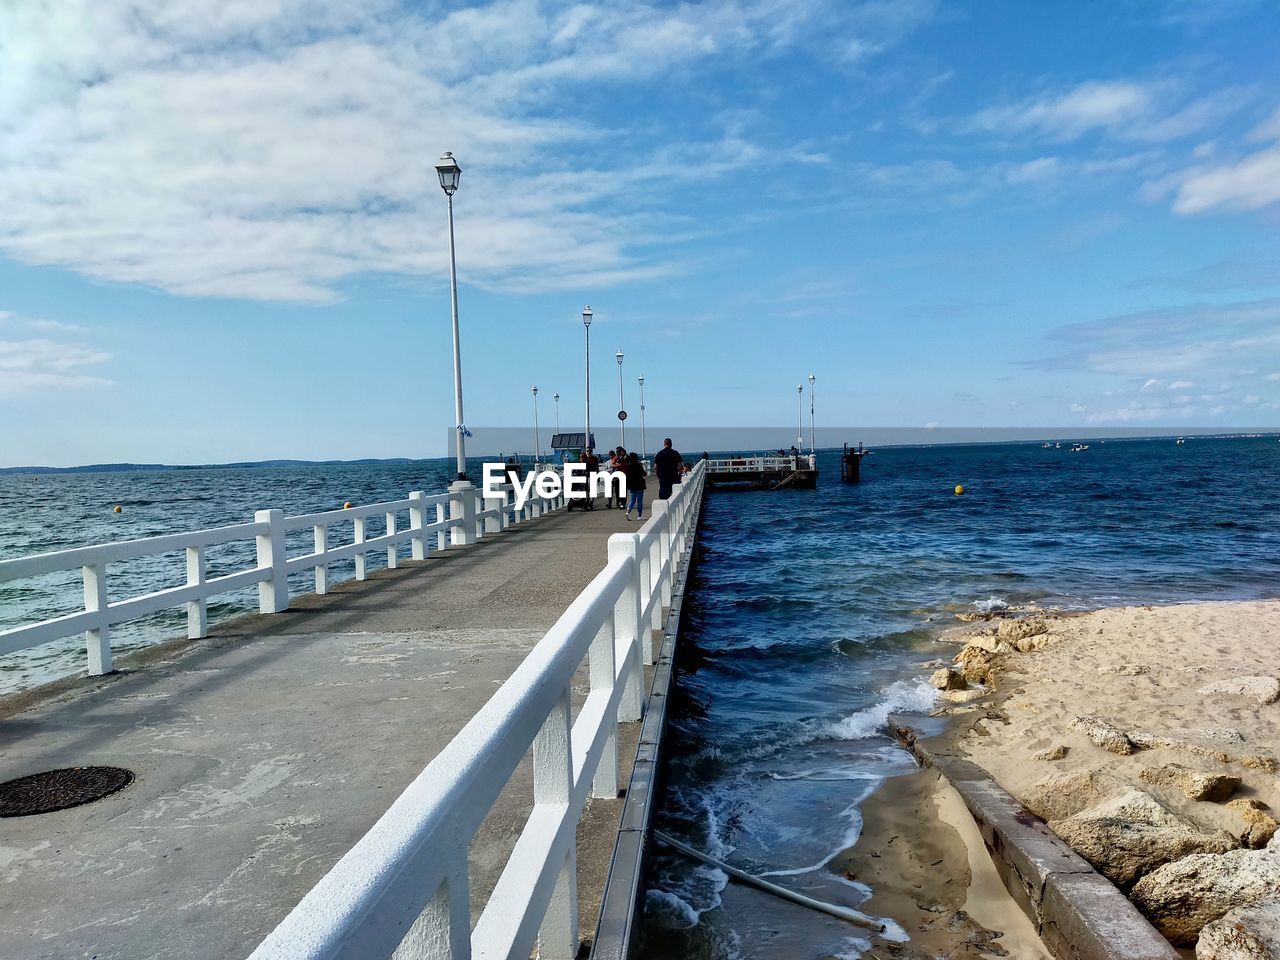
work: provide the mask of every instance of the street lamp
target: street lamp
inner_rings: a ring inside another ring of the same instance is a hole
[[[640,375],[638,378],[640,394],[640,405],[641,427],[642,438],[641,443],[642,448],[641,455],[642,461],[647,454],[647,442],[645,434],[645,427],[644,376]]]
[[[589,304],[583,308],[582,316],[584,325],[585,343],[585,427],[583,451],[592,446],[591,442],[590,419],[590,366],[589,329],[594,315]]]
[[[555,404],[556,429],[557,435],[560,431],[560,417],[558,403],[559,405],[560,396],[558,392],[553,394],[553,400]]]
[[[449,242],[452,326],[454,366],[455,405],[457,440],[457,481],[467,481],[466,468],[465,443],[466,429],[464,425],[460,355],[456,263],[452,198],[458,188],[461,170],[451,152],[446,152],[436,166],[442,188],[448,199]]]
[[[811,421],[810,438],[810,452],[816,454],[814,423],[814,392],[815,376],[811,373],[808,378],[810,386],[810,417]]]
[[[622,367],[624,356],[620,349],[615,355],[618,365],[619,393],[619,421],[620,439],[619,443],[625,450],[625,408]]]
[[[532,388],[535,439],[533,465],[536,468],[539,461],[540,451],[540,436],[538,420],[538,413],[537,400],[538,388],[535,384]]]
[[[803,384],[797,384],[798,412],[798,424],[797,449],[803,452],[803,428],[802,424],[803,418],[802,410]]]

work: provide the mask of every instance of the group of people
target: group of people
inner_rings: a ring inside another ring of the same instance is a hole
[[[644,520],[644,497],[647,487],[646,481],[647,473],[638,453],[626,451],[621,445],[607,452],[608,460],[604,465],[591,447],[586,450],[583,459],[587,467],[588,476],[603,472],[612,474],[621,473],[625,476],[627,496],[626,517],[630,521],[634,510],[637,520]],[[680,482],[682,474],[687,469],[679,452],[674,449],[670,438],[666,438],[662,449],[654,456],[653,467],[659,486],[658,499],[665,500],[670,498],[674,485]],[[614,486],[610,483],[605,504],[606,508],[617,507],[621,509],[624,505]]]

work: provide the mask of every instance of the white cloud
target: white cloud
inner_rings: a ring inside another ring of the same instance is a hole
[[[1273,372],[1266,375],[1265,379],[1269,381],[1280,381],[1280,372]]]
[[[762,60],[798,45],[835,62],[851,42],[882,50],[932,14],[931,0],[790,4],[780,0],[723,0],[677,5],[500,0],[450,12],[414,8],[391,0],[242,0],[139,3],[134,0],[65,0],[57,4],[0,4],[0,252],[23,261],[64,266],[97,278],[142,284],[185,295],[321,301],[335,298],[344,279],[371,272],[440,276],[445,272],[444,205],[432,166],[443,148],[453,149],[465,169],[457,209],[459,265],[465,279],[480,284],[541,289],[670,274],[681,262],[667,247],[678,221],[651,211],[654,185],[673,186],[806,157],[727,133],[719,140],[684,144],[648,129],[608,130],[574,111],[579,90],[606,97],[611,90],[646,82],[688,83],[700,65],[736,58]]]
[[[1187,100],[1173,83],[1162,82],[1088,81],[1068,90],[1040,94],[1009,104],[987,108],[972,116],[967,125],[970,130],[1010,135],[1028,133],[1062,141],[1074,140],[1090,133],[1103,133],[1121,140],[1163,142],[1192,135],[1214,124],[1237,108],[1241,97],[1240,90],[1224,90],[1208,96]]]
[[[1069,408],[1071,413],[1085,413],[1088,409],[1087,405],[1078,403],[1072,403]]]
[[[1229,210],[1254,210],[1280,201],[1280,144],[1246,156],[1235,162],[1213,167],[1195,169],[1184,174],[1177,188],[1173,205],[1174,210],[1183,214],[1199,213],[1219,207]]]
[[[1190,389],[1195,387],[1195,383],[1187,380],[1175,380],[1168,385],[1168,389],[1171,391],[1183,390]]]
[[[1159,384],[1161,381],[1154,378],[1149,378],[1145,382],[1140,389],[1145,392],[1150,390]]]
[[[95,366],[109,360],[112,355],[82,344],[61,343],[46,339],[0,340],[0,397],[10,397],[61,388],[110,385],[110,380],[82,372],[83,368]]]

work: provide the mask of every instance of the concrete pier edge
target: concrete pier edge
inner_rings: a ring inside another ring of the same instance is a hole
[[[1129,899],[998,784],[985,770],[965,758],[926,748],[913,728],[900,726],[893,731],[921,766],[936,769],[960,795],[979,829],[988,852],[1008,892],[1035,927],[1047,949],[1059,960],[1178,960],[1179,954],[1133,905]]]
[[[661,782],[663,737],[666,729],[669,698],[675,675],[674,662],[683,618],[684,604],[689,578],[696,561],[703,499],[697,504],[692,535],[681,558],[657,657],[632,773],[627,786],[623,812],[602,900],[599,918],[590,951],[590,960],[626,960],[631,951],[637,923],[642,911],[643,877],[650,849],[653,809],[658,799]]]

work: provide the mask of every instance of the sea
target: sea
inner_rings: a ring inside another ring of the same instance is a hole
[[[857,907],[869,897],[870,889],[843,876],[841,855],[860,835],[860,805],[884,779],[915,768],[885,730],[892,716],[929,731],[940,729],[924,663],[955,651],[934,639],[961,614],[1013,608],[1080,610],[1119,605],[1280,597],[1280,441],[1270,438],[1094,441],[1083,451],[1034,443],[877,449],[863,461],[860,485],[840,484],[838,453],[819,454],[820,482],[815,491],[715,493],[707,499],[667,738],[666,790],[656,817],[657,828],[722,861],[819,899]],[[885,953],[848,925],[729,881],[724,872],[654,846],[640,936],[639,958],[854,958]]]
[[[1280,441],[1267,437],[1090,441],[1087,451],[1029,443],[883,447],[866,456],[860,485],[841,484],[838,451],[820,451],[818,489],[712,493],[707,499],[672,708],[665,787],[657,827],[732,865],[825,900],[858,906],[871,891],[841,875],[840,855],[860,834],[860,805],[884,779],[913,769],[909,758],[885,733],[891,717],[939,730],[922,664],[949,653],[935,638],[961,614],[1031,606],[1067,610],[1280,596]],[[271,507],[297,514],[444,490],[453,475],[451,461],[0,476],[0,558],[249,521],[256,510]],[[647,875],[640,958],[850,958],[871,955],[872,947],[846,924],[729,883],[724,873],[657,849]],[[83,600],[80,574],[75,572],[0,585],[0,629],[76,611]],[[73,638],[0,658],[0,694],[84,670],[84,640]],[[184,582],[184,559],[177,555],[110,567],[113,596],[125,597]],[[116,652],[184,635],[186,613],[179,608],[112,630]],[[210,576],[254,565],[253,544],[246,542],[208,551]],[[247,590],[210,604],[214,623],[256,609],[256,592]],[[299,531],[290,552],[308,552],[311,532]],[[353,577],[351,566],[334,566],[332,579]],[[294,579],[295,593],[310,591],[309,575]],[[385,554],[371,553],[370,567],[385,565]]]

